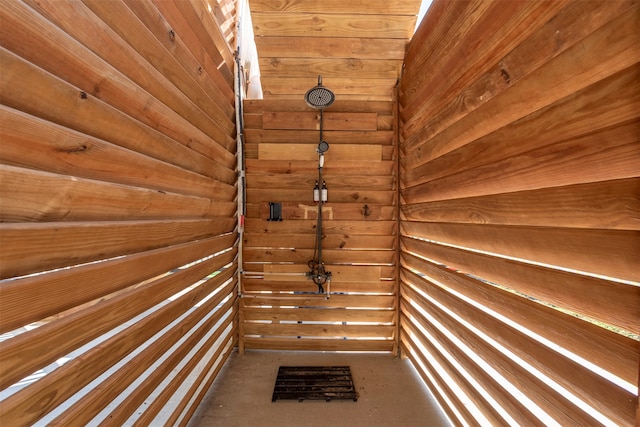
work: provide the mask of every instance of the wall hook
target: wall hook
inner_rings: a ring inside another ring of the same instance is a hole
[[[371,211],[368,205],[366,204],[365,204],[362,211],[363,216],[367,217],[371,215]]]

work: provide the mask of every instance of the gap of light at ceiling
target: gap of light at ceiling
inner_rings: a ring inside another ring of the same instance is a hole
[[[431,5],[433,0],[422,0],[422,2],[418,15],[416,22],[416,25],[414,30],[414,34],[415,32],[419,26],[427,11]]]
[[[254,39],[253,27],[251,19],[250,5],[249,0],[241,0],[238,7],[240,19],[238,40],[240,44],[239,48],[239,52],[243,69],[243,97],[247,99],[263,99],[262,87],[260,81],[260,72],[258,62],[258,56]],[[422,0],[421,6],[418,13],[414,30],[415,33],[423,19],[433,0]]]

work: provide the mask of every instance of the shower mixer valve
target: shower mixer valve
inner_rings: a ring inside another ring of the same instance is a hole
[[[326,270],[324,264],[318,264],[316,261],[312,260],[308,262],[308,264],[310,271],[306,273],[306,277],[314,282],[318,287],[318,293],[325,293],[324,285],[329,284],[332,276],[331,272]],[[327,289],[327,295],[328,293],[328,287]]]

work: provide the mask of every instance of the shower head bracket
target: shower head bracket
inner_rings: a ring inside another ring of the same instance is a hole
[[[325,141],[323,140],[318,144],[317,151],[320,154],[322,154],[329,150],[329,144]]]

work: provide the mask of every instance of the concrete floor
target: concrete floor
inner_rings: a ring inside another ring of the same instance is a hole
[[[257,427],[318,426],[346,427],[371,426],[425,426],[434,427],[450,425],[446,417],[407,359],[397,359],[388,354],[363,354],[307,352],[247,351],[243,356],[233,353],[189,423],[189,427],[206,426],[242,427],[247,426]],[[317,401],[271,401],[274,386],[279,366],[333,366],[346,365],[350,366],[355,386],[359,396],[357,403],[351,400]]]

